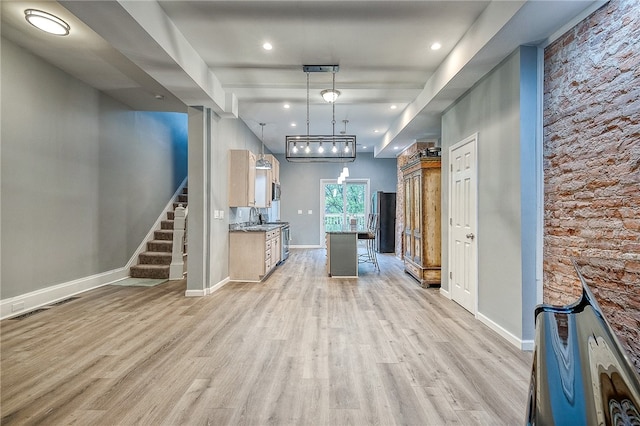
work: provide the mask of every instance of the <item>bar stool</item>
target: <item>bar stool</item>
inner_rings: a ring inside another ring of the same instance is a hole
[[[366,232],[358,232],[358,240],[364,240],[366,247],[366,254],[359,254],[358,259],[359,263],[372,263],[378,271],[380,271],[375,250],[375,242],[378,229],[378,214],[369,214],[367,222],[367,228]]]

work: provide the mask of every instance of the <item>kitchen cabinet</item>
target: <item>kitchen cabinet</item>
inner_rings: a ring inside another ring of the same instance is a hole
[[[258,282],[265,278],[277,265],[281,259],[281,232],[280,227],[265,227],[264,230],[254,231],[239,230],[230,232],[229,237],[229,276],[232,281],[243,281]]]
[[[271,173],[271,179],[272,183],[280,183],[279,166],[279,161],[272,155],[266,155],[267,159],[271,162],[272,166]]]
[[[256,206],[256,192],[255,188],[256,178],[256,170],[255,166],[256,160],[256,155],[247,150],[230,150],[229,157],[229,189],[228,193],[229,207],[252,207]]]
[[[403,254],[405,271],[418,280],[423,287],[441,284],[441,159],[437,157],[420,157],[400,168],[403,174],[404,196],[404,227]]]
[[[272,183],[279,183],[279,161],[272,155],[265,155],[265,158],[272,163],[272,169],[268,170],[256,170],[255,185],[255,198],[256,202],[255,206],[259,208],[267,208],[272,206],[273,190]]]

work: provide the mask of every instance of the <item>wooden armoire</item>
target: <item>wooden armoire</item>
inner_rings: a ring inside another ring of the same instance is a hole
[[[404,223],[403,254],[405,271],[418,280],[424,288],[441,284],[441,158],[423,156],[410,161],[401,168],[404,188]]]

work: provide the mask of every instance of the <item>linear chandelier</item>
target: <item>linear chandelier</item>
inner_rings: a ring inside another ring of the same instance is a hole
[[[335,89],[335,74],[339,69],[339,65],[304,65],[303,70],[307,75],[307,135],[291,135],[285,137],[285,149],[287,162],[353,162],[356,157],[356,135],[335,135],[335,103],[340,92]],[[332,89],[322,90],[323,99],[327,93],[332,95],[325,99],[332,104],[332,135],[309,135],[310,117],[309,111],[310,105],[310,76],[311,72],[332,72]]]

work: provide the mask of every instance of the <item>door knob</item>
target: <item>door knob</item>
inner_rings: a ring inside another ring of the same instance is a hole
[[[470,234],[466,234],[466,238],[473,240],[475,237],[476,236],[472,233],[468,233]]]

